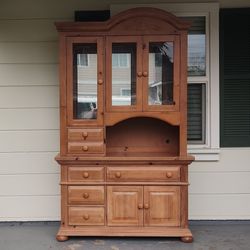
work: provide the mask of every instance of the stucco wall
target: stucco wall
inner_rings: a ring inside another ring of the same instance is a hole
[[[58,44],[57,33],[54,26],[54,21],[73,19],[74,10],[108,9],[112,0],[80,0],[76,1],[56,0],[51,1],[45,0],[36,1],[28,0],[2,0],[0,6],[0,141],[0,221],[37,220],[58,220],[60,216],[59,167],[54,160],[59,148],[59,94],[57,70],[58,66]],[[194,162],[190,168],[190,219],[250,219],[250,148],[241,149],[221,149],[220,162]],[[221,7],[250,6],[249,1],[230,1],[222,0]],[[136,3],[149,3],[153,1],[143,0]],[[127,0],[126,3],[134,3],[134,0]],[[122,0],[112,2],[118,3]]]

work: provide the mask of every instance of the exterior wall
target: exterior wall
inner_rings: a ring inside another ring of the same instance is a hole
[[[58,71],[58,46],[57,33],[53,23],[60,20],[73,20],[74,10],[108,9],[111,1],[107,0],[102,1],[92,0],[58,1],[2,0],[0,11],[0,118],[0,221],[58,220],[60,217],[59,168],[53,158],[59,150],[59,105]],[[221,149],[219,162],[194,162],[190,168],[190,219],[250,219],[250,169],[249,165],[250,155],[250,148],[236,148],[232,149]],[[249,1],[221,0],[221,7],[250,7]],[[138,0],[137,3],[150,3],[150,0]],[[134,3],[134,0],[130,0],[125,3]]]

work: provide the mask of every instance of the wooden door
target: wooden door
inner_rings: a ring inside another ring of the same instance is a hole
[[[144,186],[144,224],[146,226],[180,226],[180,187],[156,186]]]
[[[106,84],[106,111],[142,111],[142,41],[142,36],[110,36],[106,38]]]
[[[169,35],[164,36],[145,36],[143,39],[143,105],[143,111],[179,111],[179,100],[180,78],[180,47],[179,36]]]
[[[143,187],[135,186],[107,186],[107,221],[109,226],[143,226]]]
[[[69,125],[92,125],[94,126],[103,124],[103,88],[105,79],[103,57],[103,37],[69,37],[67,40],[67,63],[66,67],[67,73],[67,113]]]

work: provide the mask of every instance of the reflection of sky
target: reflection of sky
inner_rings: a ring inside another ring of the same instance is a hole
[[[205,35],[198,35],[194,34],[196,35],[188,35],[188,57],[193,57],[195,54],[195,56],[199,55],[199,57],[205,57]]]

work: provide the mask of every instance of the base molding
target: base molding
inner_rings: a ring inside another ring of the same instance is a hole
[[[67,240],[69,236],[94,236],[123,237],[181,237],[181,240],[186,243],[189,243],[193,241],[193,237],[191,232],[188,228],[172,227],[113,227],[103,226],[101,227],[74,227],[76,228],[68,227],[60,227],[60,228],[56,237],[58,241],[62,241]]]

